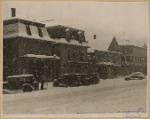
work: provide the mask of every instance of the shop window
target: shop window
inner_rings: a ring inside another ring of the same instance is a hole
[[[43,37],[43,34],[41,28],[38,28],[38,33],[40,37]]]
[[[28,35],[33,35],[31,34],[31,30],[29,26],[30,25],[26,25],[26,30]]]

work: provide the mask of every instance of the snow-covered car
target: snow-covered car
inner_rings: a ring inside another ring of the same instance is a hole
[[[136,72],[132,73],[126,76],[125,79],[126,80],[141,80],[145,78],[144,74],[143,74],[140,72]]]
[[[22,92],[31,91],[34,89],[37,89],[37,81],[34,80],[34,78],[33,74],[21,74],[19,75],[15,75],[9,76],[7,77],[8,85],[8,89],[11,90],[18,90],[22,89],[24,91]]]
[[[93,84],[98,84],[100,82],[99,77],[97,73],[90,74],[82,73],[83,74],[79,73],[67,73],[68,74],[64,74],[62,77],[55,79],[54,78],[53,85],[55,88],[56,86],[63,87],[67,87],[70,86],[68,87],[78,86],[76,87],[81,86],[85,86]]]
[[[65,87],[69,87],[67,86],[71,87],[75,86],[79,86],[79,81],[77,75],[72,73],[68,73],[64,74],[62,77],[55,79],[54,78],[53,85],[54,86]]]

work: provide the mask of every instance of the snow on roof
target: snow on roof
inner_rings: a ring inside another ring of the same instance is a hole
[[[27,54],[20,57],[33,58],[46,59],[59,59],[61,58],[55,55],[51,56],[43,55],[39,55],[31,54]]]
[[[98,65],[111,66],[119,66],[121,65],[111,62],[100,62],[96,64]]]
[[[41,31],[43,35],[41,38],[39,35],[38,30],[37,28],[39,27],[34,26],[30,25],[32,26],[28,26],[30,27],[31,35],[28,35],[26,27],[26,25],[22,23],[16,23],[12,24],[6,25],[3,27],[3,37],[4,39],[9,38],[23,37],[24,38],[35,39],[49,41],[55,42],[54,40],[50,38],[48,33],[45,27],[43,27],[42,26]]]
[[[80,43],[76,40],[72,39],[71,38],[69,43],[65,38],[61,38],[59,39],[55,39],[56,44],[57,43],[61,43],[71,45],[81,46],[85,47],[89,47],[88,43],[84,42]]]
[[[90,41],[89,39],[89,43],[88,41],[90,48],[89,47],[88,52],[94,52],[96,50],[107,51],[108,48],[112,40],[113,39],[91,39]]]
[[[119,43],[117,44],[122,45],[133,45],[133,43],[129,40],[122,40],[117,42]]]
[[[58,24],[52,24],[54,25],[49,25],[48,24],[47,29],[54,27],[61,27],[69,29],[67,30],[71,29],[76,31],[80,31],[84,32],[84,30],[75,28],[69,26]]]
[[[32,20],[28,20],[24,18],[14,17],[13,17],[9,19],[4,19],[3,22],[4,25],[13,24],[19,22],[30,25],[33,25],[41,27],[46,27],[44,26],[46,25],[41,22],[34,21]]]
[[[119,46],[129,46],[141,48],[146,49],[144,47],[136,45],[136,44],[129,40],[122,40],[118,42]]]

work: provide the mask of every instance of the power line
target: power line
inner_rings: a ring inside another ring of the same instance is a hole
[[[55,19],[49,19],[51,20],[46,20],[40,22],[44,22],[55,21]]]

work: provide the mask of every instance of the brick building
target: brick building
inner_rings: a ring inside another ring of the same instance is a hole
[[[55,48],[55,54],[59,56],[61,59],[61,74],[68,73],[86,73],[88,72],[87,68],[88,66],[87,49],[90,46],[88,46],[85,38],[84,31],[82,30],[77,29],[64,26],[60,25],[56,25],[56,26],[47,27],[47,30],[49,34],[50,38],[54,39],[55,43],[56,41]]]
[[[51,80],[59,75],[59,68],[58,68],[60,64],[59,61],[59,57],[57,57],[54,53],[53,46],[56,42],[50,38],[46,29],[45,24],[18,18],[14,17],[13,18],[6,20],[3,21],[3,76],[5,81],[8,75],[14,75],[19,74],[32,73],[37,78],[42,78],[46,79]]]

